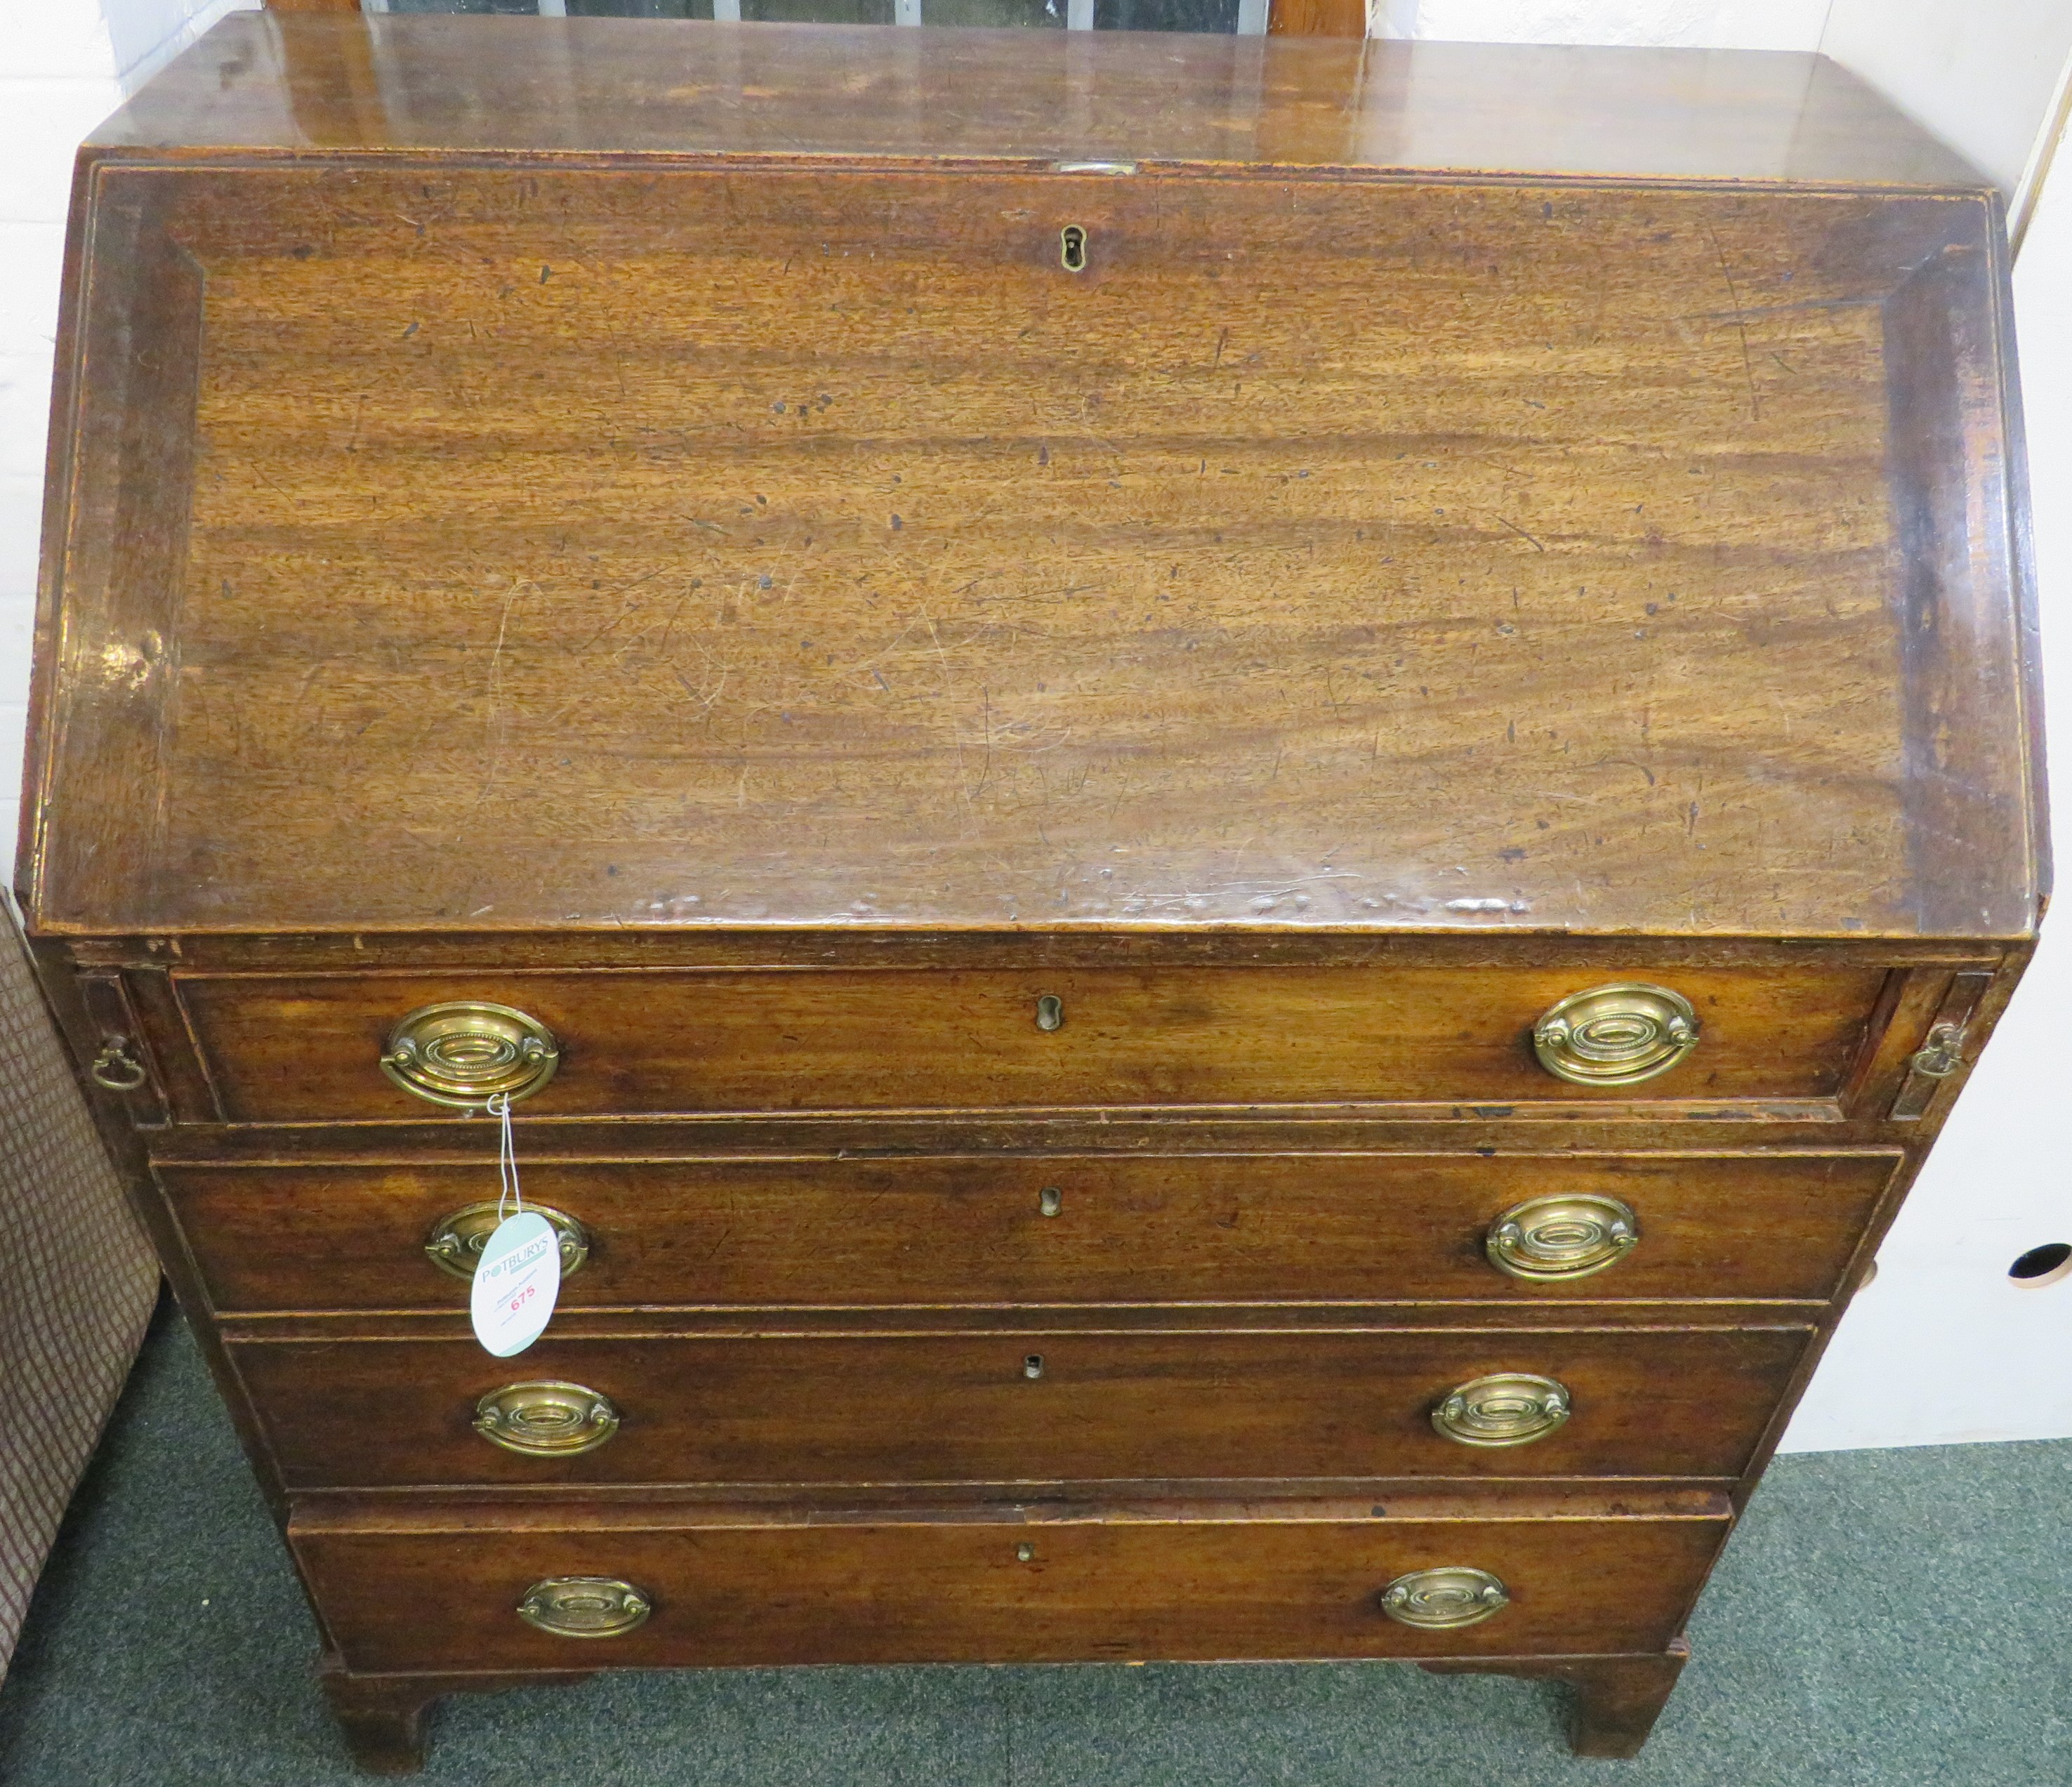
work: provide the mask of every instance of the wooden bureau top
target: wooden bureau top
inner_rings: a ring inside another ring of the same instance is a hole
[[[23,865],[33,926],[67,934],[750,926],[1478,929],[1671,935],[2021,938],[2034,927],[2046,873],[2035,777],[2020,476],[1996,199],[1959,162],[1818,58],[1044,34],[236,14],[118,113],[85,154],[60,362]],[[1085,232],[1084,270],[1060,264],[1064,228]]]
[[[1815,55],[1206,36],[1181,34],[935,29],[888,36],[882,29],[606,19],[253,13],[228,18],[94,134],[92,145],[120,152],[388,150],[1051,161],[1087,158],[1427,171],[1503,172],[1986,190],[1987,179],[1835,63]]]

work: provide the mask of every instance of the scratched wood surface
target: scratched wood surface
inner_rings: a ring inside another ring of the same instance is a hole
[[[187,303],[148,281],[159,356],[199,354],[195,381],[141,384],[132,405],[176,438],[148,454],[121,429],[84,475],[181,513],[156,554],[108,561],[83,499],[31,867],[38,922],[71,930],[666,925],[1486,926],[1708,934],[2019,935],[2033,919],[2037,873],[1990,350],[1988,211],[1975,198],[958,173],[399,169],[372,165],[104,175],[105,204],[189,272]],[[1909,304],[1913,363],[1893,357],[1888,301],[1955,256],[1961,270]],[[1966,539],[1933,524],[1953,501],[1986,504]],[[1086,269],[1061,265],[1065,227],[1086,231]],[[119,355],[120,277],[101,326]]]
[[[1733,1298],[1824,1300],[1832,1295],[1898,1161],[1893,1153],[1639,1156],[1318,1154],[1141,1159],[935,1157],[892,1161],[541,1163],[526,1132],[526,1196],[577,1219],[590,1239],[586,1263],[561,1286],[560,1309],[683,1306],[897,1308],[1009,1304],[1426,1301],[1518,1305]],[[486,1168],[402,1161],[395,1164],[158,1168],[158,1173],[216,1312],[462,1310],[470,1288],[424,1258],[425,1240],[448,1214],[479,1202],[493,1181]],[[1525,1198],[1578,1192],[1618,1198],[1634,1211],[1644,1241],[1615,1267],[1579,1281],[1524,1282],[1490,1265],[1483,1243],[1496,1218]]]
[[[1561,1104],[1834,1097],[1856,1062],[1886,977],[1880,972],[1840,965],[1793,972],[1682,970],[1661,977],[1695,1007],[1704,1033],[1688,1057],[1643,1086],[1578,1087],[1547,1071],[1529,1041],[1535,1021],[1559,1000],[1590,984],[1560,970],[1173,969],[995,974],[919,970],[311,978],[181,977],[175,987],[226,1118],[234,1122],[413,1121],[427,1107],[379,1069],[386,1037],[406,1013],[449,999],[486,999],[524,1010],[546,1025],[567,1053],[553,1079],[518,1107],[526,1117],[712,1111],[931,1110],[1412,1103]],[[1038,1027],[1038,1000],[1060,1000],[1059,1028]]]
[[[1581,1332],[931,1333],[817,1337],[586,1338],[561,1325],[516,1360],[493,1359],[465,1332],[435,1340],[232,1341],[232,1351],[290,1489],[579,1484],[1049,1485],[1147,1479],[1453,1478],[1734,1479],[1747,1464],[1810,1333],[1782,1323],[1774,1328]],[[577,1382],[609,1396],[623,1419],[619,1433],[596,1451],[561,1460],[521,1457],[490,1444],[471,1426],[479,1398],[508,1384],[541,1380]],[[1570,1390],[1575,1412],[1553,1433],[1523,1446],[1473,1448],[1440,1436],[1430,1414],[1452,1390],[1487,1374],[1518,1370],[1553,1378]]]
[[[450,1670],[457,1653],[479,1669],[910,1662],[1429,1656],[1661,1650],[1674,1634],[1725,1531],[1718,1517],[1525,1519],[1146,1519],[1105,1524],[1006,1518],[717,1525],[660,1507],[622,1524],[567,1514],[519,1527],[511,1509],[400,1505],[358,1526],[314,1516],[290,1528],[294,1547],[349,1666],[368,1670]],[[622,1576],[649,1593],[655,1616],[624,1637],[582,1644],[532,1630],[512,1612],[535,1580],[561,1574]],[[1460,1563],[1494,1572],[1513,1593],[1512,1605],[1480,1625],[1450,1632],[1417,1631],[1383,1616],[1375,1596],[1400,1573]],[[438,1595],[440,1620],[423,1617],[428,1589]]]

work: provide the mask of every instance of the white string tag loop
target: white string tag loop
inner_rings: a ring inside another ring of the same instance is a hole
[[[498,1217],[500,1224],[508,1216],[522,1213],[524,1208],[520,1185],[509,1095],[493,1095],[486,1101],[485,1110],[499,1119],[499,1187]]]
[[[497,1094],[486,1101],[484,1109],[500,1121],[498,1225],[484,1247],[471,1286],[471,1316],[476,1338],[493,1357],[508,1358],[530,1347],[551,1320],[560,1283],[559,1239],[544,1216],[524,1205],[516,1158],[509,1095]]]

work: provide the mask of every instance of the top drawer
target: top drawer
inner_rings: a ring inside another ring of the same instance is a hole
[[[175,980],[224,1117],[236,1122],[411,1119],[432,1109],[382,1065],[406,1018],[443,1002],[483,1001],[528,1015],[550,1041],[554,1067],[527,1105],[538,1115],[1339,1105],[1471,1106],[1822,1099],[1838,1095],[1865,1043],[1885,975],[1875,967],[1814,964],[1781,969],[1687,969],[1601,975],[1576,968],[1268,967],[967,971],[774,969],[539,972],[309,976],[177,976]],[[1572,996],[1611,985],[1640,988],[1570,1008],[1565,1033],[1547,1021]],[[1679,1051],[1676,1014],[1688,1009],[1698,1041]],[[466,1081],[467,1047],[442,1046]]]

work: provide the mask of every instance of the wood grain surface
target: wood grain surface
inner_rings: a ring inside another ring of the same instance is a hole
[[[409,1013],[443,1000],[483,999],[524,1009],[551,1029],[565,1053],[554,1079],[521,1107],[526,1115],[639,1115],[680,1111],[1298,1104],[1397,1101],[1552,1102],[1820,1098],[1834,1095],[1858,1057],[1885,975],[1840,963],[1793,972],[1684,970],[1664,976],[1698,1011],[1702,1040],[1684,1061],[1640,1087],[1577,1087],[1548,1072],[1530,1045],[1533,1023],[1559,999],[1594,984],[1560,970],[1448,972],[1230,968],[1001,974],[917,972],[399,976],[283,980],[176,976],[175,981],[226,1115],[238,1122],[416,1118],[426,1103],[391,1083],[377,1065],[390,1029]],[[1038,1000],[1061,1000],[1061,1027],[1038,1029]]]
[[[2049,879],[2004,238],[1988,183],[1819,58],[1153,36],[268,13],[226,18],[108,124],[81,156],[59,342],[20,874],[51,1005],[83,1069],[118,1040],[144,1083],[92,1094],[319,1609],[335,1705],[370,1764],[411,1766],[430,1695],[614,1665],[1397,1657],[1556,1677],[1583,1690],[1585,1751],[1631,1754],[1673,1683],[1692,1598],[2029,957]],[[398,1018],[454,998],[530,1010],[559,1037],[561,1070],[516,1124],[528,1191],[591,1226],[593,1255],[530,1353],[489,1360],[421,1249],[432,1223],[489,1189],[491,1127],[410,1098],[377,1065]],[[1618,980],[1667,984],[1698,1009],[1697,1051],[1638,1087],[1575,1087],[1538,1065],[1531,1025],[1562,996]],[[1502,1209],[1556,1189],[1624,1197],[1642,1239],[1609,1274],[1565,1286],[1500,1278],[1481,1246]],[[516,1458],[471,1429],[483,1392],[539,1376],[586,1382],[620,1406],[620,1432],[577,1460]],[[1558,1378],[1574,1415],[1531,1446],[1470,1450],[1430,1426],[1449,1390],[1496,1370]],[[552,1573],[626,1575],[656,1608],[626,1640],[573,1645],[516,1618],[527,1587]],[[1405,1570],[1469,1563],[1503,1576],[1512,1604],[1482,1626],[1421,1634],[1383,1617],[1375,1596]],[[1893,1119],[1910,1061],[1968,973],[1958,1070]]]
[[[467,1514],[407,1508],[378,1528],[291,1524],[290,1541],[348,1665],[360,1670],[440,1670],[461,1654],[483,1670],[727,1664],[1357,1658],[1662,1650],[1675,1635],[1726,1528],[1723,1519],[1139,1521],[1039,1524],[960,1517],[902,1523],[709,1526],[659,1511],[647,1526],[509,1528]],[[585,1643],[536,1632],[514,1612],[532,1583],[552,1575],[617,1575],[652,1596],[654,1617],[626,1637]],[[1376,1594],[1399,1574],[1457,1563],[1492,1571],[1511,1592],[1511,1605],[1478,1626],[1450,1633],[1417,1632],[1381,1614]]]
[[[1165,161],[1277,168],[1322,166],[1990,189],[1985,177],[1833,62],[1807,55],[1220,37],[1187,34],[932,30],[904,37],[878,28],[713,24],[701,22],[427,17],[314,19],[253,14],[228,18],[94,133],[94,143],[125,151],[430,150],[564,153]]]
[[[105,170],[94,201],[186,281],[97,285],[88,329],[145,382],[92,388],[195,455],[191,479],[119,429],[80,463],[76,573],[64,572],[69,660],[32,779],[30,898],[39,924],[70,930],[761,925],[1530,929],[1700,935],[2021,935],[2034,920],[2036,884],[1985,203],[1971,198],[1182,176],[537,168],[527,173],[321,163],[224,173]],[[104,487],[149,515],[121,578],[86,529]],[[1065,225],[1088,232],[1084,272],[1059,264]],[[198,392],[144,373],[199,358]]]
[[[1467,1333],[1421,1332],[922,1333],[812,1338],[581,1340],[562,1330],[514,1359],[491,1359],[470,1336],[437,1341],[233,1342],[232,1351],[292,1489],[500,1484],[1034,1484],[1134,1479],[1627,1477],[1732,1480],[1746,1464],[1808,1336],[1805,1328]],[[610,1397],[623,1417],[619,1433],[597,1451],[557,1460],[517,1456],[491,1445],[471,1428],[479,1398],[507,1384],[542,1379],[578,1382]],[[1564,1426],[1529,1445],[1466,1447],[1434,1432],[1430,1411],[1458,1385],[1496,1371],[1530,1371],[1568,1386],[1576,1411]]]
[[[1695,1299],[1825,1300],[1832,1295],[1899,1156],[1870,1153],[1841,1156],[1741,1155],[1655,1157],[1338,1155],[1122,1159],[1086,1156],[806,1161],[528,1163],[525,1196],[578,1218],[590,1238],[588,1261],[561,1285],[559,1308],[787,1306],[878,1308],[1013,1304],[1440,1300],[1538,1304]],[[459,1310],[469,1288],[426,1260],[422,1244],[440,1219],[494,1193],[493,1168],[479,1165],[294,1165],[243,1168],[162,1167],[158,1173],[218,1312]],[[1577,1191],[1621,1198],[1636,1213],[1643,1240],[1615,1267],[1577,1281],[1528,1284],[1493,1268],[1482,1243],[1496,1217],[1526,1197]],[[1046,1188],[1056,1191],[1056,1215],[1044,1214]]]

